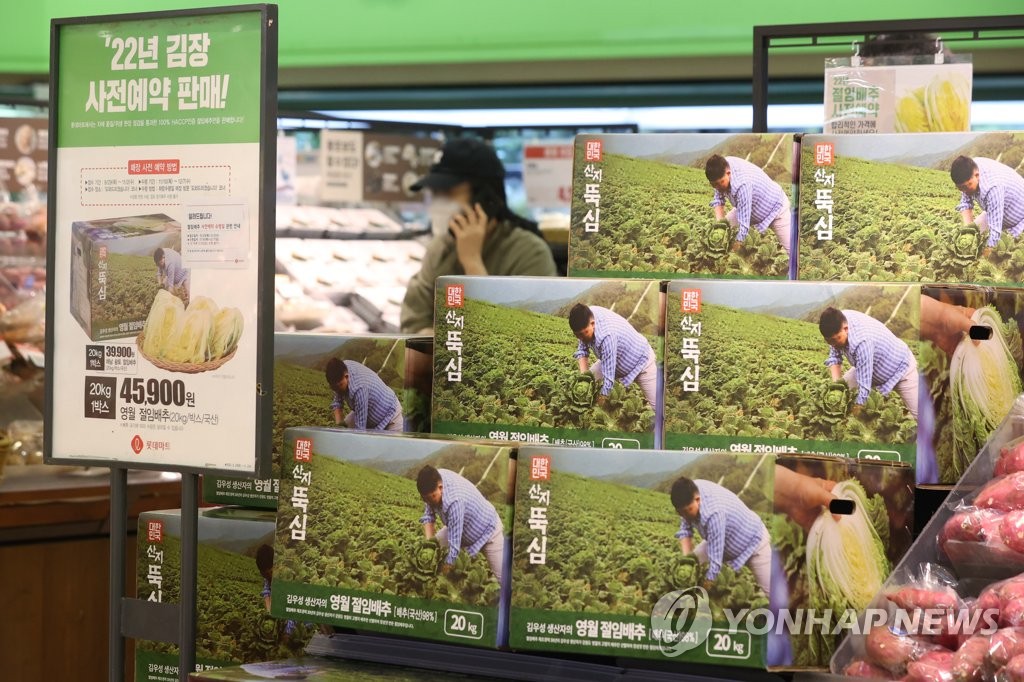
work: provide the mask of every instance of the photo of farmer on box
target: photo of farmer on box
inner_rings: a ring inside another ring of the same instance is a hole
[[[157,281],[159,286],[178,298],[187,306],[190,299],[190,269],[183,267],[181,254],[170,248],[157,248],[153,254],[153,259],[157,266]]]
[[[715,154],[708,159],[705,165],[705,174],[714,191],[714,196],[710,205],[714,210],[715,220],[727,222],[732,228],[739,228],[731,250],[738,253],[752,226],[762,233],[772,228],[788,257],[791,253],[792,231],[791,205],[789,198],[779,185],[768,176],[760,167],[741,158],[730,156],[725,157]],[[727,199],[733,208],[727,213],[724,208]]]
[[[675,535],[685,556],[693,556],[708,567],[702,586],[707,590],[711,589],[725,561],[733,570],[738,571],[745,565],[749,566],[758,584],[766,595],[770,594],[772,554],[768,531],[762,520],[742,502],[736,494],[710,481],[679,477],[672,486],[670,496],[674,508],[681,518],[679,531]],[[703,539],[696,547],[691,544],[694,528],[698,531]]]
[[[840,310],[829,306],[820,314],[819,331],[832,350],[824,363],[829,369],[833,382],[844,382],[857,393],[852,410],[854,416],[860,415],[872,389],[877,389],[882,396],[886,396],[895,388],[914,420],[918,419],[919,379],[916,359],[908,346],[882,323],[866,314],[852,310]],[[842,370],[844,358],[852,367],[844,374]]]
[[[417,479],[417,488],[425,505],[424,513],[420,520],[426,540],[436,539],[447,553],[442,572],[448,574],[463,549],[472,558],[482,551],[497,583],[502,582],[505,554],[505,541],[503,524],[495,508],[469,480],[450,470],[426,465],[419,472]],[[439,530],[435,529],[439,517],[444,526]]]
[[[328,384],[334,392],[334,398],[330,406],[337,426],[343,424],[348,428],[361,430],[403,432],[403,416],[401,403],[393,390],[384,383],[377,374],[357,361],[331,358],[326,365],[324,372]],[[342,407],[346,404],[350,407],[349,413],[343,417]]]
[[[987,239],[981,253],[982,257],[989,257],[999,241],[1004,229],[1015,239],[1024,231],[1024,178],[1011,167],[992,159],[981,157],[973,158],[961,155],[954,160],[950,168],[950,177],[961,193],[961,200],[957,207],[963,219],[964,225],[974,225],[984,237],[987,233]],[[973,214],[976,202],[983,211],[977,215]]]
[[[655,410],[657,395],[657,368],[656,355],[648,340],[631,326],[625,318],[606,308],[578,303],[569,312],[569,326],[580,343],[573,357],[577,359],[580,373],[591,372],[597,381],[602,383],[597,405],[604,405],[617,379],[627,388],[635,381],[640,387],[650,408]],[[597,358],[597,362],[589,363],[591,350]]]

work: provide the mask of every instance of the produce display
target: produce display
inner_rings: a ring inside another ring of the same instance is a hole
[[[964,282],[1018,286],[1024,279],[1024,244],[1014,234],[1017,220],[1008,202],[1004,213],[1000,196],[1019,196],[1024,186],[1024,133],[1001,132],[803,136],[801,148],[798,279],[819,280]],[[958,157],[985,169],[967,201],[951,174]]]
[[[244,322],[240,310],[232,307],[220,309],[213,300],[202,296],[193,297],[186,308],[181,299],[162,288],[157,292],[139,338],[140,349],[144,357],[155,364],[160,363],[170,371],[191,371],[195,369],[211,369],[229,360],[236,350],[243,331]],[[188,365],[193,367],[179,367],[175,365]]]
[[[507,635],[498,622],[506,617],[514,472],[513,448],[478,442],[460,442],[292,427],[285,432],[287,448],[283,463],[275,549],[273,613],[281,618],[299,618],[332,625],[482,647],[503,646]]]
[[[594,653],[761,668],[789,669],[825,666],[837,642],[834,638],[782,630],[751,632],[750,621],[741,618],[727,639],[729,615],[747,609],[777,616],[781,607],[843,610],[864,608],[910,543],[913,473],[907,465],[813,457],[571,449],[525,446],[518,456],[509,644],[515,649]],[[708,613],[694,621],[690,635],[708,635],[696,643],[680,639],[677,625],[655,628],[658,602],[706,589]],[[722,521],[717,528],[693,521],[685,492],[691,481],[700,495],[696,514],[718,514]],[[738,557],[725,552],[720,568],[711,564],[706,543],[719,541],[746,549]],[[854,501],[855,512],[835,518],[823,507],[833,497]],[[722,538],[701,537],[702,532],[723,534]]]
[[[197,669],[251,663],[301,654],[316,628],[296,620],[276,620],[269,614],[269,595],[273,577],[270,565],[273,559],[274,513],[234,508],[216,508],[201,510],[198,525],[198,564]],[[140,599],[164,603],[175,603],[179,598],[180,574],[180,510],[141,513],[138,527],[137,594]],[[136,644],[135,679],[141,682],[178,682],[178,650],[176,646],[139,640]]]
[[[284,429],[295,426],[313,426],[383,430],[390,424],[381,420],[360,424],[355,422],[355,407],[377,416],[388,409],[379,401],[393,397],[405,432],[428,432],[430,424],[431,347],[430,338],[395,335],[338,336],[323,334],[278,333],[274,335],[274,414],[271,479],[257,480],[205,475],[203,483],[204,501],[215,504],[234,504],[266,509],[277,509],[281,472],[280,456],[285,450]],[[376,374],[383,386],[381,393],[350,379],[348,393],[341,395],[337,418],[333,409],[337,397],[327,381],[325,369],[332,358],[359,365]],[[351,427],[345,419],[353,419]],[[388,413],[388,420],[396,415]]]
[[[776,133],[772,134],[637,134],[577,135],[575,145],[569,261],[569,276],[606,277],[652,277],[665,278],[711,276],[787,279],[790,271],[789,248],[792,242],[792,192],[795,179],[793,135]],[[737,206],[726,198],[721,209],[712,208],[717,192],[708,178],[710,158],[737,159],[734,192],[724,189],[722,196],[736,196]]]
[[[854,677],[897,680],[948,680],[952,682],[1005,682],[1019,679],[1024,669],[1024,478],[1024,402],[1016,400],[1011,412],[967,469],[961,480],[871,603],[872,609],[851,636],[845,640],[831,661],[832,671]]]
[[[654,447],[656,434],[655,411],[662,354],[660,283],[648,280],[610,280],[517,278],[511,287],[506,278],[476,277],[440,277],[437,284],[432,431],[438,433],[587,447]],[[582,329],[593,318],[593,332],[585,344],[571,326],[576,317]]]

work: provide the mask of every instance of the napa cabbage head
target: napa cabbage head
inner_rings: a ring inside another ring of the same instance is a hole
[[[927,132],[931,130],[925,103],[925,88],[921,87],[902,97],[898,101],[896,107],[896,132],[902,133],[921,132]]]
[[[178,337],[169,343],[163,356],[169,361],[196,364],[200,364],[209,360],[210,341],[213,328],[213,316],[206,308],[195,309],[190,308],[185,312]]]
[[[180,335],[180,329],[185,313],[184,305],[180,299],[165,290],[161,289],[157,294],[143,328],[144,336],[142,351],[151,357],[162,357],[171,343],[175,342]]]
[[[934,132],[960,132],[969,130],[971,88],[966,78],[959,74],[935,77],[925,90],[926,108],[930,130]]]
[[[216,315],[218,311],[218,305],[211,299],[204,296],[197,296],[190,301],[187,310],[190,312],[204,310],[210,313],[211,316]]]
[[[236,347],[242,334],[244,324],[241,312],[236,308],[231,307],[219,310],[214,317],[212,335],[210,345],[210,355],[212,359],[221,358],[231,353]]]
[[[808,588],[812,606],[816,608],[832,608],[833,612],[850,608],[860,610],[866,608],[881,588],[890,571],[890,565],[882,542],[872,522],[869,498],[860,483],[853,479],[837,483],[832,492],[839,498],[854,501],[853,514],[839,516],[837,521],[827,509],[815,520],[808,534],[806,546]]]
[[[1011,346],[1019,342],[1019,332],[1013,324],[1004,326],[1002,319],[993,307],[982,307],[973,312],[972,321],[977,325],[992,329],[991,338],[976,343],[968,338],[963,339],[954,351],[950,366],[950,392],[953,410],[954,434],[958,451],[957,474],[962,474],[968,459],[972,459],[990,435],[1008,414],[1022,387],[1019,371]]]

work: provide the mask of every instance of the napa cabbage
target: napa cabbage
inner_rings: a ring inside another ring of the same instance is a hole
[[[231,353],[236,347],[242,334],[244,324],[241,312],[236,308],[223,308],[214,315],[212,336],[210,344],[210,353],[211,359],[221,358]]]
[[[175,362],[198,364],[205,362],[209,359],[210,341],[213,324],[213,316],[206,308],[194,309],[190,306],[184,315],[177,339],[165,349],[164,357],[168,360]]]
[[[151,357],[162,357],[170,343],[175,343],[180,334],[180,329],[185,313],[184,305],[180,299],[161,288],[157,294],[143,328],[144,336],[142,351]]]

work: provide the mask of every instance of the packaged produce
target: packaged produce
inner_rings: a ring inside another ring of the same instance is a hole
[[[801,146],[799,244],[799,279],[814,280],[966,282],[1019,286],[1024,279],[1024,250],[1019,235],[1024,209],[1018,197],[1024,196],[1024,134],[1007,132],[846,135],[803,135]]]
[[[256,480],[207,475],[203,481],[203,496],[206,503],[231,504],[276,510],[280,483],[280,453],[284,451],[284,430],[293,426],[319,426],[374,431],[428,432],[430,427],[431,343],[429,338],[403,335],[341,336],[321,334],[277,333],[274,338],[274,417],[271,478]],[[342,362],[350,372],[345,394],[338,392],[328,383],[327,368],[334,360]]]
[[[287,429],[275,547],[273,613],[282,618],[308,619],[318,623],[481,647],[503,646],[506,634],[512,498],[515,482],[514,450],[506,444],[451,441],[317,429]]]
[[[648,277],[667,278],[712,276],[787,279],[790,272],[790,255],[794,238],[792,193],[796,179],[795,147],[792,134],[627,134],[577,135],[575,147],[568,275],[575,277]]]
[[[648,280],[611,280],[481,277],[440,277],[437,284],[432,432],[577,447],[654,448],[662,358],[663,296],[659,282]]]
[[[270,615],[274,532],[274,514],[270,512],[230,508],[201,509],[198,524],[198,593],[196,671],[296,655],[301,653],[316,629],[301,620],[277,620]],[[137,597],[149,601],[173,604],[179,600],[180,572],[180,510],[143,512],[139,517],[137,585]],[[135,655],[135,679],[141,682],[178,682],[178,650],[176,646],[155,642],[137,641]]]
[[[527,446],[519,448],[509,644],[515,649],[654,658],[756,668],[799,669],[825,666],[838,640],[830,632],[794,630],[783,622],[782,608],[811,610],[830,622],[848,609],[863,610],[909,544],[913,472],[907,465],[816,457],[571,449]],[[697,610],[691,625],[683,629],[665,614],[685,605]],[[853,502],[851,514],[832,515],[828,509],[833,499]],[[720,558],[708,550],[719,542],[726,548]]]
[[[141,332],[159,290],[163,289],[187,303],[190,289],[189,270],[181,264],[181,230],[178,222],[163,214],[75,222],[72,226],[71,289],[71,312],[92,341],[98,341],[136,336]]]

